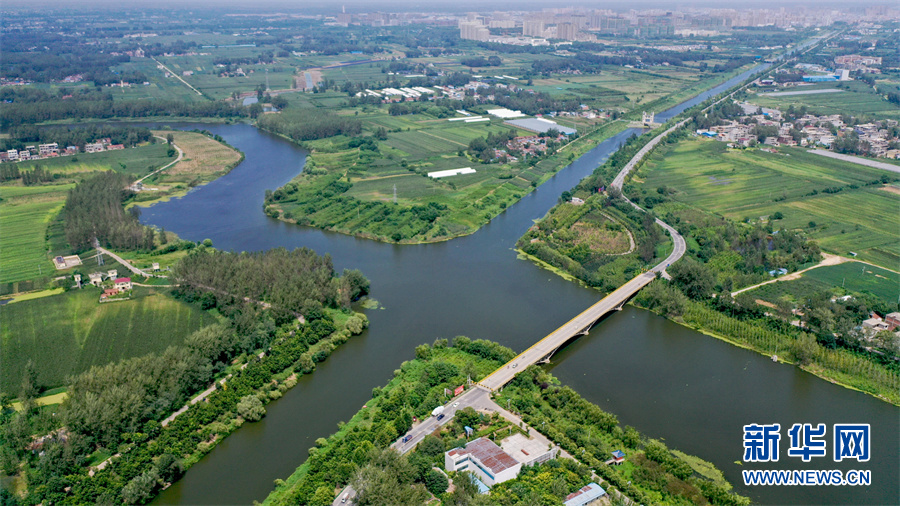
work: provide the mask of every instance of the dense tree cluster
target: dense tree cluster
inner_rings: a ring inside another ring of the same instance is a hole
[[[35,166],[33,170],[20,170],[17,164],[11,163],[0,165],[0,182],[16,180],[21,178],[24,185],[29,186],[52,181],[58,177],[58,174],[54,174],[45,169],[39,164]]]
[[[0,68],[0,73],[7,78],[19,78],[34,82],[58,82],[69,76],[82,74],[84,81],[91,81],[97,85],[122,82],[139,83],[147,80],[147,76],[140,72],[112,73],[110,67],[130,61],[130,57],[126,55],[115,56],[99,50],[93,45],[73,44],[71,37],[62,34],[43,31],[30,31],[13,34],[5,30],[0,37],[0,43],[4,49],[4,56]],[[37,47],[43,48],[43,51],[32,51]]]
[[[56,120],[72,120],[84,118],[97,118],[102,119],[117,118],[178,117],[216,117],[220,118],[241,117],[247,114],[246,109],[224,101],[208,101],[188,102],[172,100],[140,100],[126,101],[114,100],[109,93],[90,91],[72,93],[71,98],[63,99],[61,95],[46,92],[42,90],[18,89],[3,86],[0,90],[0,127],[5,128],[21,125],[27,125]]]
[[[477,89],[477,94],[483,97],[493,96],[491,103],[514,110],[519,110],[526,114],[533,115],[562,111],[578,111],[584,99],[560,97],[551,95],[545,92],[537,92],[520,89],[514,91],[509,88],[505,89],[492,86]]]
[[[153,229],[142,226],[138,220],[136,211],[126,212],[122,203],[133,193],[127,188],[131,180],[127,175],[110,171],[98,174],[80,183],[68,193],[64,209],[65,233],[68,243],[76,251],[82,251],[92,248],[95,238],[101,246],[127,250],[140,249],[149,250],[154,248],[155,234]]]
[[[357,270],[345,270],[343,276],[336,277],[330,256],[320,256],[310,249],[300,248],[291,251],[281,248],[266,251],[240,254],[224,252],[208,248],[196,248],[175,266],[174,275],[180,285],[180,290],[198,293],[209,292],[218,299],[226,300],[232,298],[264,302],[270,304],[275,312],[277,321],[284,319],[290,320],[295,313],[306,316],[317,313],[322,307],[347,308],[351,302],[368,293],[369,281]]]
[[[482,57],[478,57],[464,58],[460,60],[460,63],[465,66],[472,67],[494,67],[502,65],[502,61],[500,57],[496,56],[491,56],[487,58]]]
[[[362,130],[361,122],[356,119],[317,112],[313,113],[306,111],[293,111],[275,115],[262,115],[257,122],[260,127],[288,137],[297,141],[303,141],[326,138],[338,135],[355,136],[360,134]]]
[[[310,373],[316,367],[310,357],[310,346],[323,342],[322,359],[350,336],[347,331],[337,331],[330,316],[319,314],[317,318],[297,327],[273,329],[272,342],[263,357],[255,357],[228,379],[227,388],[217,389],[202,402],[194,404],[164,428],[159,421],[184,402],[192,384],[195,392],[239,352],[241,339],[237,325],[207,327],[192,335],[183,347],[171,348],[159,356],[152,355],[89,371],[74,380],[69,399],[63,404],[63,415],[69,428],[67,435],[44,443],[42,457],[25,451],[25,446],[32,438],[13,440],[12,452],[0,453],[4,466],[17,467],[20,459],[29,461],[24,469],[28,484],[26,503],[114,503],[139,504],[149,501],[163,486],[179,477],[183,470],[182,459],[195,462],[221,439],[248,419],[235,417],[242,411],[251,418],[264,415],[262,404],[281,396],[296,380],[273,379],[276,374],[292,370],[299,374]],[[110,453],[120,452],[105,469],[91,477],[85,464],[87,456],[99,448]],[[7,436],[22,433],[15,426],[29,422],[30,413],[17,415],[5,421],[1,435],[5,444],[12,440]],[[260,325],[268,318],[265,312],[260,312]]]

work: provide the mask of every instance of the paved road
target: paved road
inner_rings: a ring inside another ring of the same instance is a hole
[[[135,274],[146,277],[153,277],[153,275],[135,267],[126,260],[104,248],[98,246],[97,248],[98,252],[109,256],[124,266],[128,269]]]
[[[477,388],[471,388],[445,405],[444,417],[440,420],[432,416],[427,417],[414,426],[407,434],[410,438],[407,442],[403,443],[402,438],[391,446],[403,455],[411,450],[429,434],[430,434],[440,427],[450,422],[457,411],[466,407],[472,407],[476,409],[487,404],[492,402],[489,397],[489,392],[485,390]]]
[[[821,149],[812,149],[807,152],[819,155],[852,163],[889,171],[896,173],[900,173],[900,166],[855,156],[837,153]]]

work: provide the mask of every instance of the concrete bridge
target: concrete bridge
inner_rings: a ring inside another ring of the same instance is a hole
[[[513,379],[517,373],[534,364],[548,361],[557,350],[572,340],[587,333],[596,322],[611,311],[618,310],[641,289],[658,276],[670,279],[665,269],[683,256],[686,250],[686,242],[675,228],[656,218],[656,223],[664,229],[671,238],[674,246],[671,254],[665,259],[650,270],[637,276],[617,289],[535,344],[506,364],[483,379],[477,384],[491,391],[501,388]],[[689,120],[683,120],[660,134],[643,147],[623,168],[610,186],[621,191],[625,178],[636,166],[665,136],[684,125]],[[623,195],[623,199],[639,210],[644,210]]]
[[[587,333],[598,320],[611,311],[620,309],[628,300],[642,288],[655,279],[656,274],[651,271],[637,276],[611,293],[535,344],[506,364],[481,380],[478,384],[492,391],[499,389],[512,380],[516,374],[533,364],[549,361],[550,357],[560,348],[571,340]]]

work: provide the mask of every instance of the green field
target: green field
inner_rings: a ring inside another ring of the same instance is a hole
[[[156,144],[149,144],[121,150],[107,151],[96,153],[80,153],[76,155],[23,162],[18,162],[18,167],[23,170],[31,170],[34,166],[39,165],[52,173],[67,175],[71,174],[107,170],[114,170],[140,177],[176,159],[167,155],[168,147],[163,141]]]
[[[664,186],[675,191],[672,198],[691,206],[720,214],[737,221],[764,219],[780,211],[784,218],[773,223],[773,228],[801,229],[825,250],[844,256],[854,252],[862,259],[894,269],[900,262],[900,243],[896,240],[900,226],[900,196],[883,189],[880,178],[886,175],[893,179],[894,175],[883,171],[814,155],[802,149],[780,148],[778,153],[769,153],[757,150],[727,150],[724,143],[713,141],[689,140],[655,152],[639,173],[646,187],[653,189]]]
[[[215,317],[195,307],[173,299],[157,289],[134,287],[135,298],[127,301],[99,303],[99,289],[88,287],[58,295],[6,305],[0,312],[0,361],[3,365],[0,375],[0,389],[5,392],[17,393],[26,361],[31,358],[37,369],[40,384],[45,387],[63,385],[66,377],[86,370],[92,366],[104,364],[124,358],[162,351],[168,346],[181,343],[187,335],[203,326],[215,322]]]
[[[843,83],[827,83],[796,88],[790,88],[785,91],[803,91],[819,89],[844,89],[838,93],[779,96],[768,96],[760,95],[752,96],[749,101],[760,106],[778,108],[785,111],[792,104],[796,109],[805,106],[811,114],[826,115],[840,114],[863,115],[871,116],[876,119],[892,118],[896,119],[900,118],[900,107],[887,101],[883,96],[874,92],[871,87],[861,82],[847,82]]]
[[[53,274],[54,267],[45,250],[45,231],[50,220],[62,207],[68,190],[75,185],[62,185],[25,187],[0,187],[0,265],[0,283],[8,283]]]
[[[864,293],[868,292],[880,298],[889,303],[896,303],[900,294],[900,274],[894,272],[858,262],[849,262],[838,265],[814,269],[804,274],[802,277],[835,287],[843,287],[844,290]]]
[[[857,293],[870,294],[889,304],[896,304],[900,295],[900,274],[859,262],[848,262],[837,265],[817,268],[804,273],[800,279],[779,282],[762,286],[750,292],[753,297],[773,303],[786,299],[796,303],[802,303],[806,298],[823,291],[829,292],[834,296],[852,295]]]
[[[0,186],[0,262],[0,283],[9,283],[56,274],[46,245],[47,227],[62,207],[68,191],[74,184],[57,184],[37,186]],[[51,172],[66,177],[97,171],[114,170],[140,176],[150,172],[173,160],[167,153],[168,147],[163,143],[129,149],[71,156],[19,163],[19,168],[29,170],[38,165]],[[52,254],[70,254],[57,248]]]

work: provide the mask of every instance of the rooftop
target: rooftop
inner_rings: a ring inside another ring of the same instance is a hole
[[[567,496],[563,506],[579,506],[584,505],[607,494],[605,490],[596,483],[590,483],[590,484]]]
[[[541,118],[528,118],[524,119],[508,120],[503,123],[527,130],[540,133],[544,133],[554,128],[562,134],[571,135],[576,133],[576,129],[562,126],[553,121]]]
[[[548,446],[535,439],[530,439],[519,433],[517,433],[501,441],[501,446],[504,451],[518,461],[524,463],[530,462],[537,457],[549,451]]]
[[[449,456],[466,455],[470,455],[478,460],[486,467],[496,474],[519,464],[516,460],[505,452],[498,446],[490,440],[483,438],[479,438],[468,443],[463,447],[454,449],[447,452]]]

